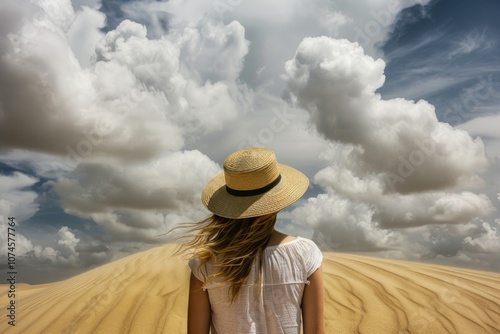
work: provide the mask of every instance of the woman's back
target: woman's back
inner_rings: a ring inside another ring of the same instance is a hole
[[[212,334],[252,333],[265,334],[300,334],[301,317],[302,313],[301,304],[303,293],[309,277],[321,266],[322,254],[316,245],[309,239],[299,237],[293,240],[274,246],[268,246],[263,253],[262,266],[262,287],[259,283],[258,271],[259,261],[255,261],[246,282],[242,287],[238,298],[231,303],[227,285],[212,281],[206,286],[212,311]],[[190,266],[193,273],[201,282],[205,282],[207,277],[217,272],[217,267],[210,262],[199,268],[197,260],[190,260]]]
[[[274,230],[278,212],[299,200],[308,188],[309,180],[303,173],[291,167],[278,163],[273,151],[262,148],[250,148],[237,151],[229,155],[224,162],[223,171],[210,180],[203,190],[201,196],[202,204],[213,214],[206,219],[196,224],[191,231],[195,233],[193,240],[185,245],[194,252],[190,264],[191,270],[188,309],[188,334],[208,334],[211,328],[212,334],[299,334],[302,316],[304,334],[324,334],[323,303],[323,281],[321,268],[322,254],[312,240],[300,238],[285,243],[289,237]]]

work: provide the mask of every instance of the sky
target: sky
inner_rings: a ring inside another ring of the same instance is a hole
[[[500,3],[493,0],[359,0],[355,1],[301,0],[252,1],[242,0],[136,1],[102,0],[34,0],[27,2],[4,0],[0,3],[0,223],[0,268],[7,269],[7,218],[16,217],[16,262],[19,282],[36,284],[61,280],[124,256],[168,242],[178,232],[162,235],[182,222],[200,220],[208,214],[199,201],[202,188],[220,170],[226,155],[244,147],[266,147],[275,150],[278,161],[304,171],[312,184],[302,199],[279,214],[278,230],[313,239],[324,251],[343,252],[500,272],[500,131],[500,23],[496,18]]]

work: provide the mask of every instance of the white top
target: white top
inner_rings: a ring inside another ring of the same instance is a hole
[[[254,263],[246,284],[241,288],[239,297],[231,304],[227,285],[211,281],[205,288],[208,292],[212,311],[211,317],[212,319],[211,334],[233,334],[237,333],[260,334],[299,334],[301,325],[301,302],[305,285],[309,283],[308,278],[320,267],[323,257],[321,252],[315,243],[308,239],[299,237],[291,241],[273,246],[269,246],[265,249],[262,273],[262,286],[257,285],[258,260]],[[193,273],[200,281],[205,282],[208,276],[215,273],[217,269],[210,262],[200,268],[197,259],[193,259],[188,262]]]

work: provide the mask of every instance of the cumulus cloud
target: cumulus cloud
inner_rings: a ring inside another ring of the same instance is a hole
[[[8,239],[9,225],[8,216],[0,216],[2,220],[0,223],[0,227],[4,232],[0,237],[0,243],[1,247],[0,252],[0,259],[5,260],[8,254],[9,250],[7,246],[13,241]],[[16,256],[23,257],[27,253],[33,249],[33,243],[22,234],[18,232],[15,235],[15,246]],[[6,263],[6,261],[3,262]]]
[[[187,151],[183,152],[175,152],[158,159],[150,164],[130,165],[126,167],[109,164],[100,164],[82,163],[71,173],[58,179],[53,186],[58,194],[67,213],[86,218],[91,218],[105,229],[111,235],[117,239],[153,242],[159,233],[164,232],[175,223],[199,218],[202,211],[199,198],[204,185],[220,170],[217,164],[213,163],[209,158],[198,151]]]
[[[436,242],[433,246],[420,237],[408,242],[412,232],[401,234],[401,230],[421,226],[447,224],[466,224],[495,211],[488,196],[463,190],[483,184],[479,174],[488,166],[482,141],[473,138],[466,132],[437,121],[433,106],[423,100],[416,102],[400,98],[385,100],[376,92],[384,83],[384,62],[380,59],[376,60],[365,54],[361,47],[349,41],[320,37],[305,38],[298,48],[293,59],[289,60],[285,66],[288,100],[310,112],[310,121],[319,134],[331,143],[323,151],[321,158],[329,165],[316,173],[313,181],[327,193],[311,199],[303,208],[296,209],[297,221],[306,221],[323,235],[317,238],[323,245],[336,244],[338,249],[377,250],[393,247],[408,255],[410,247],[423,256],[433,257],[443,253],[439,248],[447,249],[446,244],[460,245],[459,239]],[[458,247],[452,253],[457,255]]]
[[[59,6],[50,6],[43,2],[38,3],[36,20],[25,19],[25,24],[16,30],[8,25],[2,32],[9,40],[0,51],[3,56],[0,65],[2,101],[1,140],[4,149],[20,148],[66,156],[67,164],[74,166],[83,159],[105,156],[128,160],[139,159],[151,159],[162,152],[181,149],[187,140],[221,128],[224,122],[237,116],[239,111],[245,109],[245,98],[235,79],[247,50],[243,27],[236,22],[226,25],[204,22],[174,34],[170,38],[148,39],[146,27],[128,20],[123,21],[118,27],[100,38],[98,13],[94,9],[86,8],[74,13],[69,1],[61,0]],[[85,43],[78,44],[81,50],[75,50],[67,43],[80,38],[82,24],[88,20],[95,22],[85,32]],[[234,64],[216,76],[223,65]],[[207,53],[206,57],[196,57],[199,51]],[[94,52],[90,52],[92,43],[96,44]],[[193,36],[198,36],[198,40],[190,41]]]
[[[2,148],[19,147],[51,152],[57,147],[64,150],[64,143],[75,141],[75,133],[79,133],[72,110],[79,98],[85,98],[85,81],[82,75],[75,70],[78,65],[64,37],[64,33],[69,27],[73,12],[69,2],[43,2],[36,6],[9,6],[13,2],[7,1],[6,11],[2,10],[2,18],[9,16],[17,16],[21,24],[3,25],[0,33],[3,41],[0,51],[2,58],[0,62],[1,109],[2,119],[0,123]],[[29,132],[30,136],[22,135]]]
[[[5,233],[0,234],[0,257],[6,257],[8,250],[7,245],[9,241],[7,233],[9,226],[9,217],[13,217],[15,238],[15,254],[22,261],[26,261],[30,262],[34,259],[49,260],[56,264],[65,263],[77,263],[78,253],[74,250],[80,240],[66,227],[62,227],[58,233],[59,240],[58,241],[59,249],[55,249],[51,247],[45,247],[35,244],[22,233],[22,228],[23,222],[30,218],[38,211],[39,207],[37,202],[38,194],[29,188],[40,180],[22,173],[17,172],[10,175],[0,175],[0,227]]]
[[[487,166],[483,145],[480,139],[473,140],[465,131],[457,130],[445,123],[438,122],[432,105],[423,100],[416,102],[400,99],[384,100],[375,92],[384,82],[383,72],[385,65],[381,59],[376,60],[364,54],[363,49],[347,40],[336,40],[322,37],[320,38],[307,38],[299,45],[295,57],[285,65],[286,79],[291,96],[301,106],[311,112],[311,120],[320,133],[330,140],[343,143],[352,147],[347,162],[350,169],[361,175],[379,174],[385,180],[384,191],[406,193],[433,190],[460,185],[467,182]]]
[[[460,220],[465,223],[474,219],[478,213],[489,213],[493,210],[488,198],[484,195],[479,195],[469,192],[462,192],[464,193],[452,194],[448,194],[437,199],[433,205],[429,207],[429,212],[435,220],[446,222]]]
[[[431,1],[403,1],[399,0],[365,1],[340,1],[335,2],[315,1],[304,2],[300,0],[288,1],[273,1],[271,6],[268,1],[259,0],[250,2],[244,1],[223,11],[222,16],[227,19],[235,19],[242,23],[248,31],[248,37],[253,45],[245,61],[246,67],[242,74],[243,78],[254,85],[266,83],[274,90],[279,93],[283,86],[281,81],[277,79],[282,72],[282,65],[295,50],[297,46],[305,36],[327,36],[335,38],[344,38],[362,45],[368,54],[375,55],[380,54],[377,45],[386,40],[392,30],[400,12],[406,8],[419,4],[424,6]]]
[[[75,249],[81,239],[76,238],[73,232],[71,232],[67,226],[62,226],[57,233],[58,239],[54,247],[37,245],[31,248],[22,260],[24,264],[36,263],[40,261],[45,262],[51,266],[58,266],[62,265],[67,266],[76,266],[80,263],[79,254]]]
[[[500,120],[500,115],[494,113],[493,115],[478,117],[460,125],[459,128],[466,130],[474,136],[481,136],[487,144],[487,154],[490,158],[495,159],[500,159],[500,135],[497,128],[497,124],[499,124]],[[490,86],[489,89],[492,96],[496,96],[498,94],[496,90]],[[495,110],[490,111],[495,113]]]
[[[16,149],[6,153],[1,156],[2,163],[9,166],[15,170],[28,171],[42,178],[53,179],[72,170],[74,166],[67,165],[64,157],[54,156],[54,155],[36,152],[32,152]]]
[[[293,211],[292,216],[295,221],[304,223],[314,230],[313,238],[323,246],[335,250],[339,249],[345,251],[377,251],[400,247],[404,239],[401,234],[388,230],[381,229],[373,219],[373,210],[367,205],[363,203],[355,203],[337,196],[329,196],[325,194],[321,194],[314,198],[309,198],[308,202]]]
[[[0,210],[1,214],[5,219],[2,219],[3,222],[7,217],[16,217],[17,222],[21,222],[33,216],[38,210],[38,204],[36,201],[38,195],[35,191],[27,189],[39,181],[39,179],[19,172],[16,172],[11,175],[0,175]]]
[[[30,282],[37,282],[39,272],[34,268],[41,265],[45,268],[41,271],[53,270],[62,266],[74,268],[81,264],[79,253],[75,251],[75,247],[78,243],[79,239],[75,238],[74,234],[69,231],[68,227],[64,226],[59,230],[57,243],[53,246],[44,246],[36,244],[32,244],[36,241],[31,241],[19,232],[19,225],[16,225],[15,243],[16,265],[23,268],[23,275],[29,277]],[[5,264],[7,261],[8,250],[7,245],[7,237],[5,233],[5,237],[0,235],[0,243],[2,246],[0,252],[0,258]],[[3,219],[0,225],[7,232],[7,225]]]
[[[131,230],[124,231],[120,223],[133,227],[158,228],[165,218],[154,210],[178,209],[196,203],[195,196],[202,186],[217,169],[212,161],[199,152],[181,151],[187,143],[222,128],[226,122],[245,112],[251,102],[246,89],[238,84],[238,79],[248,47],[243,28],[237,21],[226,24],[205,20],[181,27],[158,39],[150,39],[145,26],[126,19],[105,35],[100,32],[103,22],[102,13],[86,6],[74,11],[69,1],[61,0],[54,4],[36,2],[28,8],[9,1],[4,17],[14,13],[22,18],[23,25],[2,24],[2,35],[7,39],[2,45],[0,67],[2,81],[1,142],[4,149],[21,149],[58,155],[51,165],[42,169],[57,169],[64,172],[73,171],[53,183],[67,212],[108,224],[131,236]],[[186,171],[197,171],[186,181]],[[147,218],[142,211],[152,211]],[[124,209],[118,215],[113,209]],[[123,169],[124,160],[129,166]]]
[[[11,232],[15,234],[15,244],[16,256],[23,256],[33,248],[31,241],[17,231],[19,224],[33,216],[37,212],[39,208],[36,200],[38,196],[36,192],[26,189],[40,181],[37,179],[21,173],[14,173],[11,175],[0,175],[0,227],[4,233],[0,234],[0,257],[6,257],[8,252],[7,244],[11,242],[7,237],[13,237],[6,232]],[[13,227],[13,231],[9,230],[11,221],[15,223]],[[9,218],[15,218],[10,221]]]
[[[464,239],[463,242],[464,249],[470,252],[477,253],[485,253],[498,254],[500,251],[500,238],[497,234],[497,228],[492,226],[486,222],[482,222],[482,228],[480,236],[469,236]]]
[[[70,231],[68,227],[64,226],[58,231],[58,237],[59,235],[60,239],[58,242],[59,245],[67,247],[72,253],[76,253],[75,248],[78,244],[80,240],[80,239],[76,238],[74,234]]]
[[[249,50],[249,42],[244,37],[244,28],[239,22],[233,21],[225,26],[221,25],[209,20],[204,20],[198,23],[187,25],[180,33],[175,31],[169,35],[180,48],[180,55],[184,72],[194,74],[200,83],[207,81],[214,82],[238,79],[240,73],[243,68],[243,60]]]
[[[90,67],[92,58],[93,58],[95,51],[95,45],[103,36],[100,30],[105,26],[105,20],[106,18],[104,14],[94,9],[92,9],[86,6],[82,6],[75,14],[75,19],[67,33],[68,39],[72,50],[82,67]]]
[[[240,78],[253,86],[266,85],[267,89],[279,94],[283,86],[279,78],[283,64],[293,52],[304,36],[317,36],[324,35],[337,38],[343,37],[361,44],[370,55],[380,54],[377,45],[386,40],[392,30],[400,12],[406,8],[416,5],[426,6],[431,0],[414,0],[408,1],[396,0],[336,2],[294,0],[290,1],[278,0],[271,2],[261,0],[251,1],[204,1],[200,0],[184,1],[173,0],[166,2],[145,1],[125,3],[121,8],[137,21],[150,26],[152,30],[159,34],[166,32],[160,23],[167,15],[169,28],[183,25],[187,22],[196,22],[208,18],[216,21],[229,22],[235,20],[241,23],[247,31],[246,35],[252,46],[245,60],[245,67]]]

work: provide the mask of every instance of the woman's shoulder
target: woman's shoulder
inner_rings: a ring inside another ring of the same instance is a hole
[[[318,246],[313,240],[299,236],[296,240],[297,240],[297,243],[302,245],[310,250],[321,253],[321,251]]]
[[[268,247],[275,247],[277,246],[293,244],[293,243],[300,242],[308,244],[315,245],[315,244],[312,240],[299,236],[294,236],[283,233],[279,231],[275,230],[272,234],[268,244]]]
[[[288,251],[301,252],[305,251],[310,252],[321,252],[319,248],[313,240],[304,237],[298,236],[294,237],[289,235],[290,238],[283,239],[281,243],[270,245],[267,248],[271,250],[277,250]]]
[[[323,255],[321,251],[314,241],[310,239],[298,236],[293,239],[293,240],[273,246],[268,247],[266,251],[266,257],[271,262],[276,261],[280,263],[279,267],[281,271],[284,270],[281,264],[288,262],[288,263],[293,264],[294,268],[303,268],[299,271],[302,272],[308,277],[321,265],[323,259]]]

